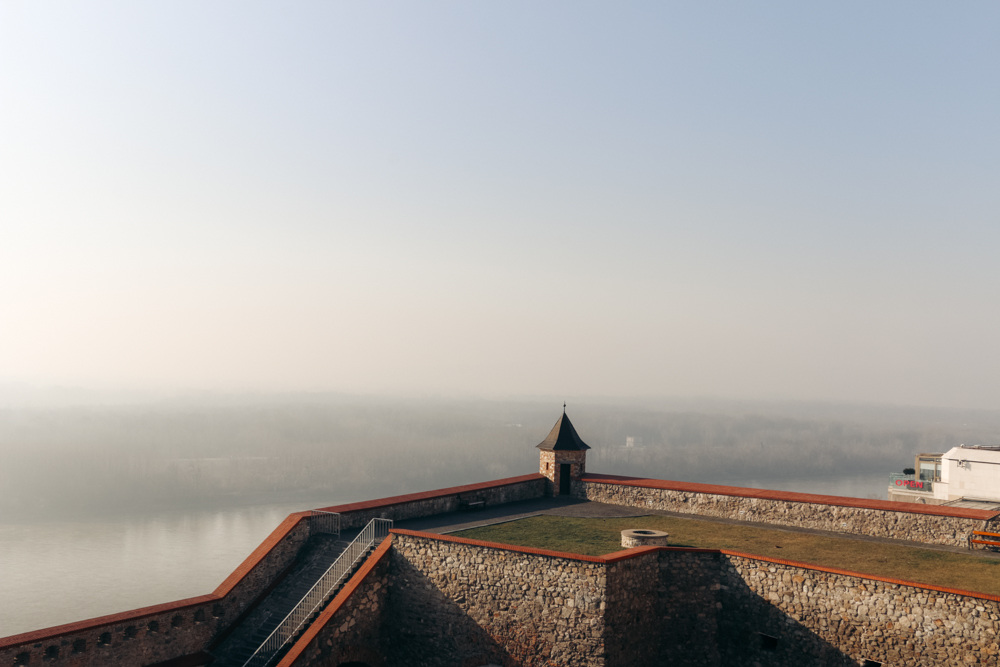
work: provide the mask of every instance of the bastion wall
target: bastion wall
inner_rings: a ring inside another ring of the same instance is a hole
[[[276,584],[292,565],[300,549],[309,537],[309,512],[291,514],[213,593],[196,597],[11,636],[0,639],[0,665],[43,665],[75,667],[131,667],[155,664],[181,658],[198,665],[198,657],[216,641],[260,598]]]
[[[574,496],[597,502],[764,523],[953,546],[965,547],[972,531],[997,526],[997,512],[820,495],[592,474],[573,481],[572,492]]]
[[[310,534],[310,511],[290,514],[253,553],[212,593],[196,597],[0,638],[0,667],[11,665],[43,665],[57,667],[140,667],[175,661],[187,667],[208,663],[211,649],[220,644],[235,624],[288,573]],[[371,518],[382,517],[397,520],[427,516],[457,510],[463,501],[482,500],[487,506],[544,496],[547,479],[539,474],[530,475],[325,508],[324,511],[341,513],[341,530],[365,526]]]
[[[1000,598],[718,550],[642,547],[595,558],[396,529],[280,663],[280,667],[331,667],[354,660],[375,667],[422,665],[624,666],[857,665],[863,659],[906,666],[999,664]],[[21,664],[84,667],[192,667],[209,662],[211,651],[247,611],[287,574],[310,534],[310,513],[291,514],[216,591],[208,595],[0,639],[0,666]],[[594,500],[787,525],[795,525],[932,542],[946,537],[954,542],[993,519],[993,513],[920,506],[902,511],[870,501],[593,475],[574,480],[574,493]],[[543,496],[547,479],[538,474],[324,509],[342,513],[344,529],[360,526],[376,515],[399,519],[451,511],[469,500],[495,504]]]
[[[513,664],[531,667],[554,665],[604,665],[604,610],[606,603],[606,571],[602,559],[565,555],[555,558],[540,550],[497,548],[466,540],[393,530],[393,544],[388,624],[399,630],[394,640],[388,643],[386,657],[390,665],[409,666]]]
[[[376,564],[354,578],[356,604],[334,601],[326,616],[278,667],[314,667],[361,659],[372,667],[458,665],[625,667],[734,667],[743,665],[855,667],[866,660],[911,667],[998,664],[999,597],[932,587],[722,550],[641,547],[598,558],[395,530]]]
[[[340,513],[342,530],[361,528],[374,518],[384,518],[396,521],[458,511],[464,502],[475,500],[483,501],[486,507],[518,501],[543,497],[546,492],[546,478],[539,474],[531,474],[522,476],[475,484],[384,498],[368,501],[325,507],[322,511]]]

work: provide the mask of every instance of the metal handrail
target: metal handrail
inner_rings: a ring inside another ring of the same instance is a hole
[[[346,577],[358,562],[363,559],[374,545],[388,535],[393,523],[392,520],[375,518],[368,524],[296,605],[270,635],[244,664],[243,667],[265,667],[274,655],[299,632],[308,620],[322,605],[332,592]]]
[[[333,534],[339,538],[341,530],[341,516],[337,513],[320,510],[311,510],[310,526],[311,532]]]

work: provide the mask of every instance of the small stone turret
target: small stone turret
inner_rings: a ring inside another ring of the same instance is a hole
[[[586,451],[591,448],[580,438],[565,412],[564,404],[564,412],[546,438],[537,447],[541,450],[539,472],[550,480],[548,491],[552,495],[571,495],[571,480],[576,479],[585,473]]]

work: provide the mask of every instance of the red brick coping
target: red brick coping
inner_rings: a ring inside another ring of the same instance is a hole
[[[810,570],[911,587],[915,588],[1000,602],[1000,596],[944,587],[868,574],[729,550],[685,547],[642,546],[603,555],[598,557],[540,549],[500,543],[489,542],[438,534],[398,529],[392,529],[391,533],[396,534],[514,552],[572,560],[605,564],[615,563],[658,551],[715,554],[719,554],[784,565]],[[283,663],[280,667],[286,667]]]
[[[707,484],[590,473],[586,473],[580,479],[584,482],[602,484],[608,484],[695,493],[731,496],[813,504],[827,505],[897,512],[933,515],[983,520],[987,520],[1000,516],[1000,513],[994,511],[936,506],[905,502],[870,500],[846,497]]]
[[[534,473],[531,474],[486,482],[446,488],[424,492],[408,494],[321,508],[318,509],[327,512],[346,513],[402,504],[478,491],[493,488],[512,485],[546,478],[542,474]]]
[[[267,556],[271,549],[284,539],[303,519],[309,516],[309,512],[298,512],[289,515],[212,593],[204,595],[79,621],[0,638],[0,649],[52,639],[57,637],[103,626],[116,624],[214,602],[222,599]]]
[[[352,577],[344,587],[293,646],[276,667],[290,667],[316,637],[325,626],[350,598],[375,567],[389,552],[392,545],[392,538],[390,534],[379,546]]]

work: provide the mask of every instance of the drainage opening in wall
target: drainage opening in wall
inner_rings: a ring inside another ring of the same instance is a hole
[[[760,639],[760,648],[764,651],[776,651],[778,646],[778,639],[775,637],[761,633],[757,633]]]
[[[883,667],[883,663],[875,660],[864,659],[863,663],[863,667]]]

